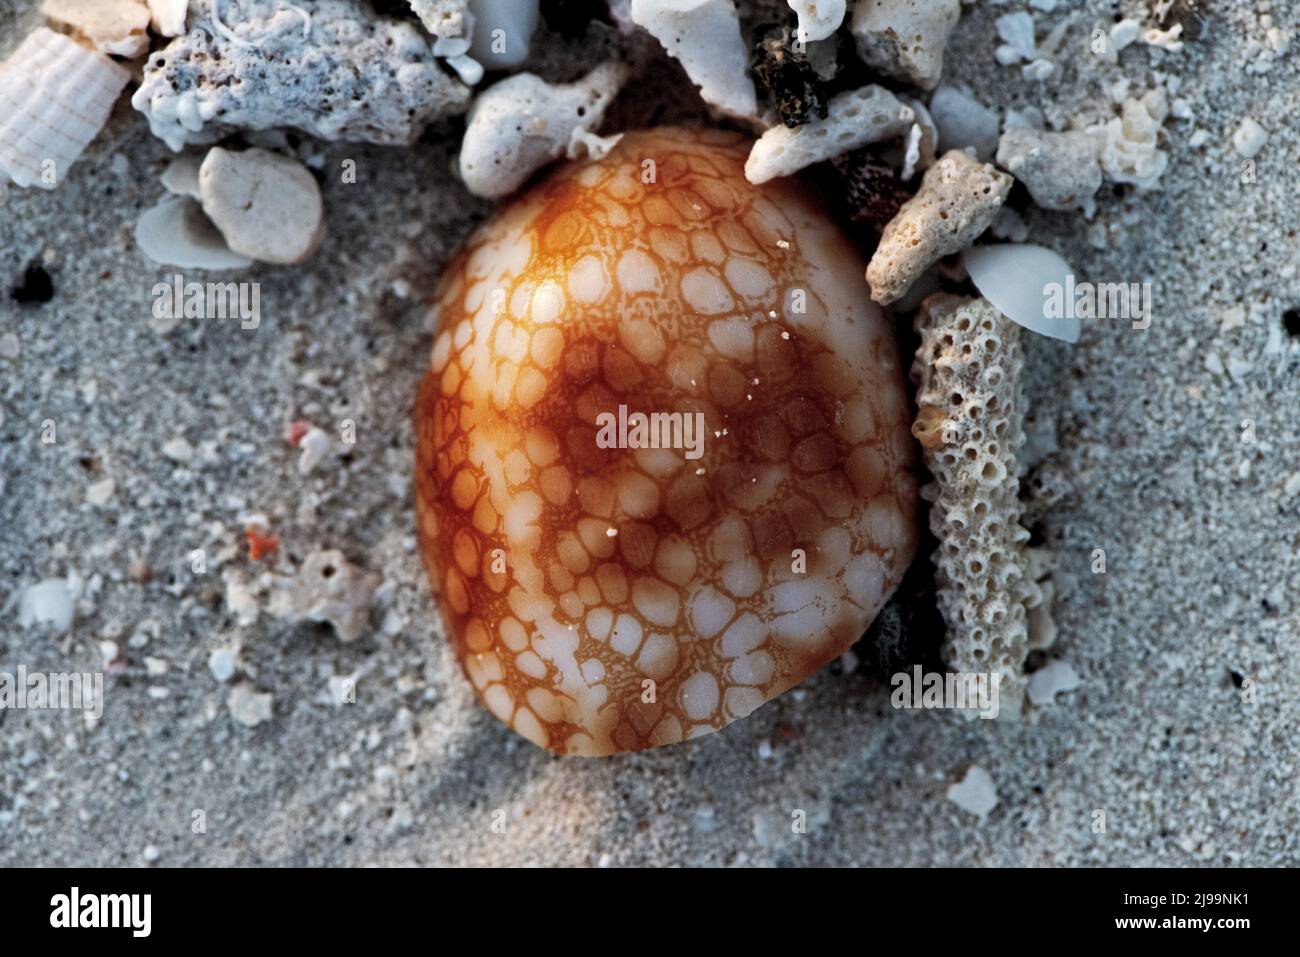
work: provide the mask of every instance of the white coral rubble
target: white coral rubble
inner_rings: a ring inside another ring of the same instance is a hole
[[[471,86],[476,85],[483,76],[484,68],[480,62],[472,58],[469,53],[473,45],[476,19],[471,11],[468,0],[410,0],[411,7],[427,30],[437,38],[433,46],[434,56],[446,59],[448,66],[455,70],[462,81]]]
[[[1028,609],[1041,603],[1041,591],[1030,572],[1025,547],[1030,533],[1021,526],[1017,454],[1024,442],[1024,405],[1020,380],[1023,363],[1019,329],[985,300],[939,295],[928,298],[917,316],[916,329],[921,338],[911,373],[917,385],[918,414],[913,429],[935,481],[922,488],[922,497],[931,502],[930,527],[941,544],[935,554],[937,600],[948,630],[942,653],[947,666],[960,673],[1002,673],[1000,713],[1011,717],[1019,713],[1025,689],[1024,662],[1029,650]]]
[[[859,148],[865,145],[898,137],[909,131],[914,124],[915,112],[882,87],[871,85],[857,90],[840,93],[829,102],[827,119],[813,121],[792,129],[782,124],[768,129],[753,146],[745,166],[746,177],[751,183],[759,184],[776,177],[789,175],[807,166]]]
[[[369,627],[369,613],[379,582],[378,577],[352,564],[337,550],[326,550],[311,554],[294,577],[276,576],[272,582],[272,591],[268,609],[272,615],[292,621],[328,622],[332,626],[339,639],[345,642],[355,641],[364,635]]]
[[[707,103],[737,117],[752,118],[757,112],[757,97],[754,85],[747,73],[749,55],[741,32],[738,14],[734,0],[632,0],[630,11],[633,21],[656,38],[668,54],[678,60]]]
[[[471,193],[488,198],[499,198],[516,190],[537,170],[566,154],[572,157],[584,152],[602,153],[614,144],[593,136],[608,106],[627,77],[625,66],[613,62],[599,66],[578,82],[555,86],[530,73],[517,74],[491,86],[474,101],[462,145],[459,162],[460,173]]]
[[[860,57],[868,64],[888,76],[928,90],[936,86],[942,74],[945,45],[961,14],[961,0],[857,0],[850,25]]]
[[[1132,184],[1143,190],[1153,188],[1167,167],[1169,155],[1158,147],[1160,129],[1168,113],[1167,99],[1163,89],[1157,88],[1147,92],[1140,98],[1129,98],[1122,104],[1122,115],[1111,119],[1103,125],[1091,127],[1088,131],[1100,139],[1100,160],[1104,172],[1112,182]]]
[[[1018,129],[1005,132],[998,143],[997,163],[1024,183],[1036,204],[1044,209],[1059,210],[1080,209],[1090,218],[1095,210],[1094,196],[1102,183],[1102,173],[1097,157],[1096,139],[1086,131],[1044,132],[1027,129]]]
[[[468,89],[441,69],[425,35],[417,25],[373,16],[356,0],[315,0],[310,13],[292,0],[240,0],[237,19],[221,20],[222,3],[191,16],[190,31],[150,57],[131,104],[148,118],[153,133],[178,152],[187,143],[212,143],[231,130],[297,129],[322,139],[397,145],[412,143],[430,121],[465,111],[469,98]]]
[[[1011,177],[961,151],[954,150],[945,154],[925,173],[919,190],[886,226],[866,273],[873,299],[884,306],[901,298],[921,274],[941,258],[966,248],[991,224],[1011,188]]]
[[[410,6],[427,30],[436,37],[449,39],[456,38],[471,39],[475,20],[469,8],[468,0],[409,0]]]

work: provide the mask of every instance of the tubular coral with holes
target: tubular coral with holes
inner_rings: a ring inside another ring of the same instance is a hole
[[[912,429],[935,481],[921,488],[922,497],[932,503],[929,526],[941,544],[934,556],[938,604],[948,629],[942,657],[953,671],[1002,673],[1002,711],[1011,716],[1019,712],[1024,690],[1023,665],[1029,649],[1027,609],[1038,605],[1042,594],[1028,571],[1025,544],[1031,536],[1019,523],[1017,452],[1024,443],[1020,329],[985,300],[938,294],[925,300],[915,323],[921,340],[912,369],[919,411]]]
[[[754,188],[742,176],[747,142],[733,133],[665,129],[627,134],[605,158],[568,164],[506,208],[476,236],[449,269],[436,301],[441,322],[417,405],[416,498],[422,549],[450,637],[476,691],[492,713],[534,742],[561,753],[599,755],[669,744],[719,729],[803,680],[856,642],[896,586],[914,554],[916,493],[908,408],[892,331],[867,296],[860,257],[808,191],[791,180]],[[600,440],[599,422],[622,406],[630,413],[702,416],[701,452]]]

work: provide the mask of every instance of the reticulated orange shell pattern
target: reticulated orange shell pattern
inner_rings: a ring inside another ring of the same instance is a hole
[[[916,490],[907,405],[893,333],[868,296],[863,262],[806,189],[790,180],[753,187],[742,176],[748,142],[732,134],[682,129],[628,133],[605,158],[568,164],[496,215],[449,267],[435,301],[438,320],[431,360],[418,400],[416,496],[422,550],[451,640],[478,695],[494,715],[537,744],[565,754],[600,755],[673,743],[721,728],[812,674],[858,639],[900,580],[916,549]],[[689,422],[703,423],[702,442],[690,447],[646,448],[647,433],[609,431],[620,410],[683,425],[653,434],[687,445]]]

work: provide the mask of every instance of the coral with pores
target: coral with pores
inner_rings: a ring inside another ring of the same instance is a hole
[[[939,159],[924,175],[920,189],[887,225],[866,272],[872,298],[883,305],[900,299],[922,273],[941,258],[966,249],[990,225],[1004,202],[1011,186],[1011,177],[959,150],[952,150]]]
[[[190,16],[189,31],[150,57],[131,104],[148,118],[153,133],[178,152],[187,143],[212,143],[232,130],[296,129],[325,140],[358,141],[389,145],[410,144],[432,120],[463,112],[468,106],[469,90],[442,70],[422,29],[411,23],[375,17],[363,3],[346,0],[243,0],[238,7],[217,2]],[[238,18],[225,22],[221,15],[237,8]]]
[[[838,94],[829,102],[827,118],[806,123],[793,129],[783,125],[771,127],[755,142],[745,166],[745,174],[751,183],[760,184],[777,177],[787,176],[812,164],[869,144],[898,137],[910,129],[915,118],[915,112],[882,86],[871,85]]]
[[[887,76],[928,90],[936,87],[942,75],[944,52],[948,38],[961,16],[961,0],[856,0],[850,24],[861,58],[869,65]]]
[[[1099,157],[1104,173],[1112,182],[1132,184],[1143,190],[1153,188],[1168,166],[1168,154],[1158,146],[1161,127],[1168,114],[1167,97],[1161,88],[1147,91],[1141,98],[1129,98],[1122,105],[1122,115],[1111,119],[1103,125],[1089,127],[1088,132],[1100,140]]]
[[[1039,604],[1042,596],[1024,548],[1031,534],[1021,525],[1017,455],[1024,442],[1024,406],[1020,378],[1023,362],[1019,328],[984,299],[967,299],[945,294],[926,299],[914,323],[921,339],[912,368],[918,412],[913,428],[934,481],[921,489],[922,497],[931,503],[930,526],[941,545],[934,555],[938,605],[949,630],[941,654],[951,670],[963,673],[1001,673],[1002,709],[1010,716],[1018,713],[1023,694],[1025,658],[1029,650],[1028,609]]]

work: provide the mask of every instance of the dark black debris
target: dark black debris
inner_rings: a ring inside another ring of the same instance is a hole
[[[754,47],[752,58],[752,71],[759,93],[787,127],[793,128],[814,120],[827,118],[827,104],[833,92],[829,82],[837,71],[834,53],[834,40],[808,45],[809,50],[829,51],[829,57],[822,54],[816,64],[809,52],[797,49],[792,30],[785,25],[758,31],[759,38]]]
[[[906,184],[898,179],[892,167],[882,161],[867,148],[838,156],[832,163],[843,185],[845,204],[850,220],[856,223],[864,223],[879,233],[912,195]]]
[[[54,295],[54,288],[51,278],[45,269],[33,262],[27,266],[22,279],[20,283],[12,288],[11,293],[12,299],[20,304],[45,303],[51,301]]]

